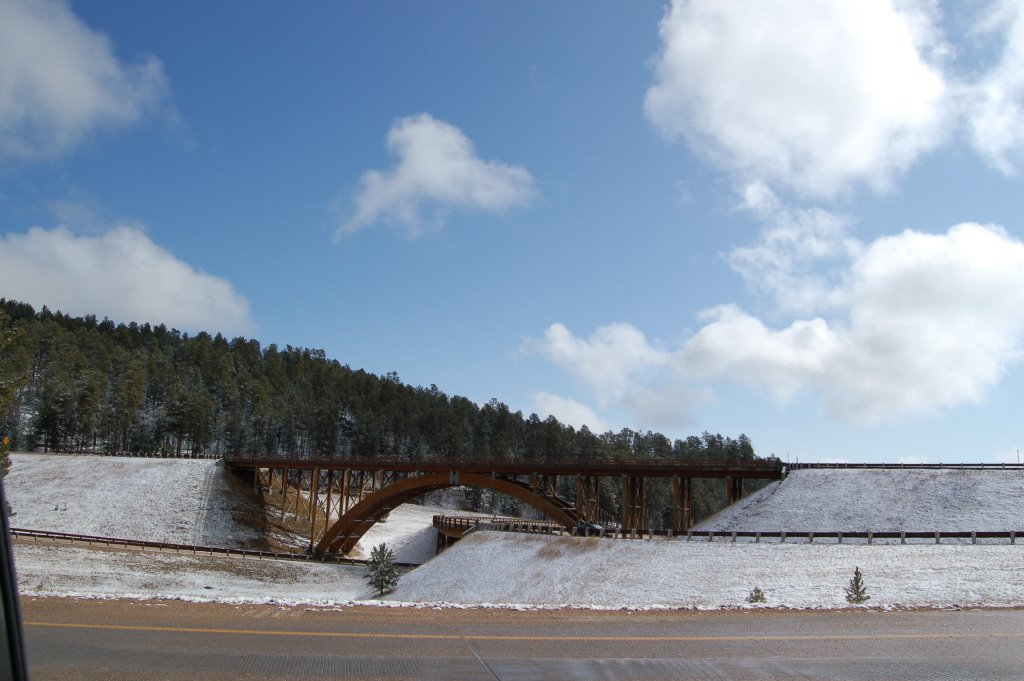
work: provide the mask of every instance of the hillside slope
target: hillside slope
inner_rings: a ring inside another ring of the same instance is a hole
[[[132,539],[241,548],[259,548],[263,538],[254,526],[261,513],[258,503],[242,482],[230,475],[217,461],[93,456],[69,456],[42,454],[12,454],[12,466],[4,484],[14,515],[10,523],[16,527]]]
[[[1020,501],[1024,496],[1024,470],[900,470],[812,469],[793,472],[784,481],[773,483],[697,525],[694,529],[725,531],[931,531],[1003,531],[1024,529]]]
[[[268,544],[302,552],[308,545],[308,537],[291,533],[269,520],[248,484],[226,471],[218,461],[206,460],[79,456],[21,453],[12,455],[13,465],[4,483],[15,516],[10,520],[13,527],[121,538],[233,548],[266,549]],[[406,504],[392,512],[388,520],[371,528],[352,552],[357,558],[368,554],[371,547],[383,542],[394,548],[399,562],[422,563],[434,555],[437,534],[430,523],[435,513],[454,513],[449,510]]]
[[[546,607],[571,606],[619,609],[744,607],[752,586],[762,586],[771,605],[799,608],[847,608],[844,590],[856,565],[864,571],[873,607],[1019,606],[1024,600],[1024,573],[1019,569],[1024,547],[1008,545],[936,545],[798,544],[620,540],[481,532],[469,536],[428,563],[403,577],[391,600],[464,604],[511,604]]]

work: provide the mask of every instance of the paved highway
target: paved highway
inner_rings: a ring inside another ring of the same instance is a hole
[[[978,681],[1024,679],[1024,611],[826,612],[607,613],[583,611],[525,612],[361,607],[336,610],[164,602],[76,601],[65,599],[22,599],[32,679],[131,679],[141,681],[164,679],[342,679],[475,681],[743,679],[904,680],[966,679]]]

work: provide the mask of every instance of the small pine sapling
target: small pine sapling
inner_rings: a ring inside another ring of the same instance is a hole
[[[747,598],[747,602],[752,604],[761,603],[766,603],[767,601],[766,595],[760,587],[755,586],[751,591]]]
[[[399,576],[398,569],[395,563],[395,557],[393,551],[382,542],[371,550],[370,560],[367,566],[367,579],[373,589],[377,591],[379,596],[392,591],[397,587]]]
[[[849,581],[849,586],[844,589],[847,602],[854,604],[863,604],[871,598],[867,595],[862,573],[858,567],[855,567],[854,577]]]

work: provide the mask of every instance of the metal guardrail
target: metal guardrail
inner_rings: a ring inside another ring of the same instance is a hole
[[[17,528],[11,528],[11,535],[16,537],[93,546],[152,549],[157,551],[242,558],[284,560],[306,562],[316,562],[349,565],[367,565],[366,560],[331,555],[319,556],[303,553],[278,552],[228,548],[126,539]],[[418,567],[413,563],[395,562],[398,567]]]
[[[549,534],[556,531],[561,532],[566,528],[556,522],[540,520],[530,520],[519,518],[492,516],[458,516],[434,515],[432,524],[435,529],[459,532],[464,535],[479,529],[513,532],[538,533]]]
[[[585,535],[621,539],[649,539],[656,536],[689,541],[700,540],[708,541],[721,540],[736,542],[739,538],[756,542],[775,540],[783,544],[788,540],[812,543],[816,540],[832,540],[841,544],[845,540],[866,540],[869,544],[877,540],[899,540],[902,544],[910,540],[933,540],[937,545],[944,540],[970,540],[973,544],[980,540],[1003,539],[1014,545],[1018,537],[1024,538],[1024,531],[795,531],[726,531],[692,530],[682,533],[674,533],[669,530],[652,530],[623,532],[616,528],[606,528],[602,533],[581,531]],[[538,533],[568,532],[561,525],[547,521],[534,521],[512,518],[436,515],[433,519],[433,526],[438,529],[463,530],[464,534],[472,530],[485,530],[511,532]]]
[[[677,535],[680,539],[684,537],[689,541],[703,539],[710,541],[719,538],[735,542],[738,538],[753,539],[756,543],[765,540],[776,539],[783,543],[789,540],[805,540],[811,544],[817,539],[832,539],[841,544],[844,539],[865,539],[869,544],[876,540],[890,540],[899,539],[901,543],[911,540],[933,540],[937,545],[944,539],[970,539],[974,544],[980,539],[1008,539],[1010,544],[1015,544],[1018,537],[1024,538],[1024,531],[869,531],[800,531],[794,532],[772,531],[691,531]]]
[[[871,463],[822,463],[809,462],[805,463],[788,463],[784,464],[789,471],[813,469],[862,469],[907,470],[996,470],[1000,469],[1011,470],[1024,470],[1024,463]]]
[[[117,458],[149,458],[172,459],[193,459],[218,460],[224,457],[220,454],[207,453],[197,454],[181,454],[154,452],[126,452],[114,453],[102,451],[76,450],[72,451],[52,451],[48,452],[30,451],[18,451],[12,453],[19,454],[43,454],[47,456],[95,456]]]

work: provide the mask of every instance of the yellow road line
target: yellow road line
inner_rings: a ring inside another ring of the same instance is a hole
[[[296,631],[126,625],[25,621],[26,627],[62,628],[119,631],[266,636],[293,637],[316,637],[350,639],[447,640],[557,642],[754,642],[816,641],[919,640],[950,639],[1024,638],[1024,632],[966,633],[869,634],[795,635],[670,636],[554,635],[547,636],[537,635],[437,634]]]

